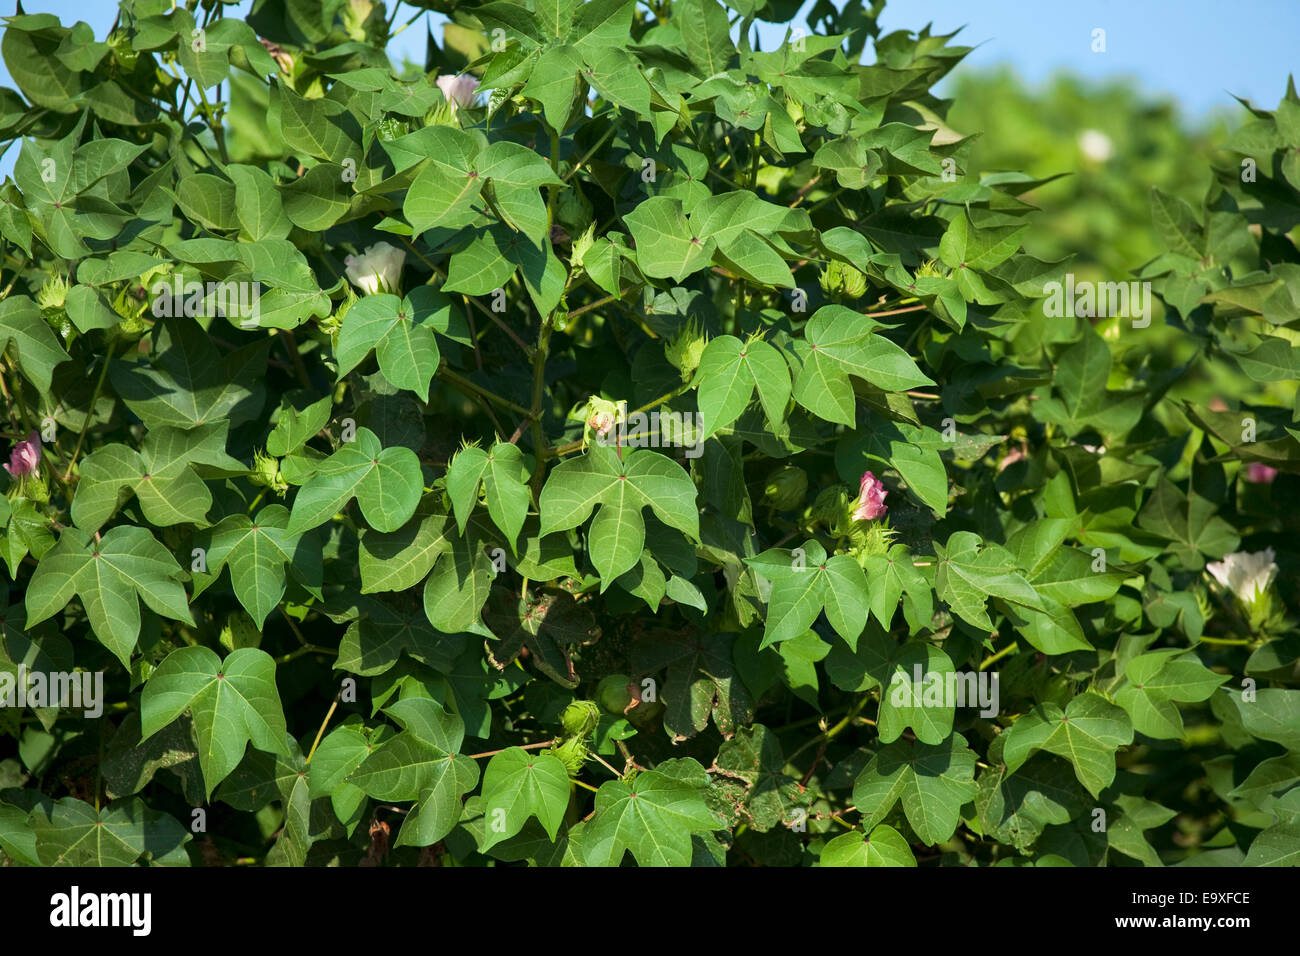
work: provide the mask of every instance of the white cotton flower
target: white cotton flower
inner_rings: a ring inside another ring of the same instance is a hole
[[[473,76],[468,74],[444,75],[437,78],[436,83],[448,101],[456,107],[472,107],[475,101],[479,80]]]
[[[1105,134],[1097,130],[1089,129],[1082,132],[1079,138],[1079,147],[1086,158],[1094,162],[1102,163],[1108,160],[1113,152],[1113,145],[1111,139]]]
[[[345,257],[345,266],[347,277],[356,286],[368,295],[384,292],[395,293],[400,290],[400,279],[406,253],[384,241],[366,248],[362,255]]]
[[[1252,606],[1262,597],[1277,575],[1278,568],[1275,562],[1275,552],[1271,547],[1261,552],[1238,552],[1227,555],[1222,561],[1207,563],[1206,568],[1223,587],[1233,593],[1247,606]]]

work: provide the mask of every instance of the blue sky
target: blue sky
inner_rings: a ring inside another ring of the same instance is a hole
[[[895,0],[887,5],[882,20],[883,30],[918,29],[931,22],[936,32],[947,33],[961,27],[960,42],[976,47],[957,71],[1008,65],[1035,87],[1059,70],[1098,80],[1124,77],[1149,94],[1172,98],[1191,122],[1202,119],[1216,109],[1234,110],[1233,93],[1271,109],[1284,93],[1287,75],[1300,65],[1296,52],[1300,29],[1300,3],[1295,0],[1249,0],[1226,4],[1219,0],[1087,0],[1083,2],[1016,0]],[[55,12],[66,24],[84,18],[102,38],[115,18],[116,5],[109,0],[26,0],[26,13]],[[393,41],[390,52],[396,60],[404,55],[422,63],[426,31],[419,19]],[[763,46],[770,49],[784,34],[783,26],[761,25]],[[0,159],[0,176],[10,172],[17,150],[15,146]],[[1105,30],[1106,52],[1092,52],[1094,29]],[[248,0],[227,10],[227,16],[237,16],[252,4]],[[402,24],[418,11],[405,5],[396,20]],[[441,17],[426,13],[438,36]],[[0,85],[12,85],[7,72],[0,65]]]

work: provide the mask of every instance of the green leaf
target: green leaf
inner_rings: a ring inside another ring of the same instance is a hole
[[[274,181],[266,171],[251,165],[229,164],[224,170],[234,183],[235,189],[234,203],[240,226],[253,241],[270,238],[275,239],[285,239],[294,226],[285,213],[281,198],[276,190]]]
[[[477,216],[474,205],[480,194],[485,180],[473,165],[480,148],[479,143],[469,134],[450,126],[434,126],[422,131],[422,144],[426,149],[427,161],[411,183],[404,200],[403,211],[415,235],[436,227],[454,229],[472,223]]]
[[[483,810],[486,820],[485,839],[480,848],[480,853],[518,833],[530,817],[537,817],[553,842],[570,800],[569,777],[564,765],[557,757],[545,752],[532,753],[513,746],[494,756],[488,764],[483,777]]]
[[[793,396],[798,403],[823,419],[851,426],[855,425],[855,398],[848,376],[852,375],[886,391],[902,391],[935,383],[920,371],[906,352],[889,340],[871,331],[869,320],[842,306],[822,306],[812,317],[804,330],[804,339],[795,341],[795,350],[801,364],[794,381]]]
[[[489,514],[496,525],[505,534],[512,553],[516,553],[516,542],[529,508],[531,498],[526,481],[530,475],[518,446],[505,442],[496,442],[488,452],[473,445],[457,453],[449,464],[446,476],[447,490],[454,509],[459,530],[463,534],[478,497],[480,485],[484,490]]]
[[[539,185],[565,185],[554,173],[548,163],[532,150],[521,145],[507,141],[497,141],[488,146],[476,159],[476,168],[480,176],[491,180],[496,207],[505,217],[508,225],[523,232],[535,243],[541,243],[548,234],[546,207],[538,191]]]
[[[396,846],[429,846],[447,836],[460,819],[464,797],[479,781],[479,770],[473,761],[461,755],[447,752],[407,730],[397,735],[372,754],[345,779],[372,797],[386,801],[415,801],[416,805],[406,817],[396,841]]]
[[[973,799],[977,789],[973,779],[976,756],[959,733],[936,746],[902,738],[882,748],[859,774],[853,788],[853,802],[862,815],[863,828],[875,828],[900,799],[908,822],[921,840],[928,844],[942,843],[950,838],[958,825],[961,807]]]
[[[1174,542],[1174,553],[1193,570],[1204,566],[1203,555],[1219,558],[1235,550],[1241,540],[1230,524],[1215,514],[1215,505],[1192,490],[1186,495],[1163,476],[1137,517],[1137,524],[1144,529]]]
[[[1009,772],[1014,773],[1034,751],[1044,750],[1066,758],[1073,764],[1078,779],[1095,798],[1114,780],[1116,749],[1133,742],[1133,726],[1125,712],[1096,694],[1086,693],[1072,699],[1064,711],[1054,703],[1041,704],[1017,720],[1007,732],[1003,758]]]
[[[146,520],[159,527],[185,523],[206,524],[205,517],[212,503],[211,492],[193,468],[205,466],[231,476],[246,472],[242,463],[225,454],[227,422],[203,425],[187,431],[165,426],[152,430],[147,436],[140,453],[120,443],[104,446],[83,461],[79,469],[81,476],[71,510],[74,522],[83,530],[98,531],[132,494],[136,497]]]
[[[92,806],[73,797],[66,797],[53,804],[48,818],[37,817],[34,824],[37,853],[43,866],[110,867],[134,866],[143,856],[153,865],[170,866],[189,866],[189,858],[183,847],[191,838],[191,834],[176,820],[167,814],[150,809],[138,798],[115,802],[98,811]]]
[[[423,482],[419,461],[414,452],[404,447],[382,447],[378,438],[368,428],[358,428],[353,442],[346,443],[328,458],[321,462],[297,493],[287,529],[290,534],[298,534],[319,526],[329,520],[355,496],[366,521],[378,532],[396,531],[413,516],[422,494]]]
[[[271,340],[251,345],[221,357],[201,327],[188,318],[162,320],[155,325],[153,359],[147,363],[112,362],[109,367],[109,377],[115,391],[135,414],[151,427],[168,425],[185,428],[227,420],[232,427],[252,419],[261,408],[265,391],[264,380],[266,354]]]
[[[831,625],[852,648],[866,624],[869,609],[866,579],[861,567],[848,555],[829,556],[816,540],[807,540],[801,548],[802,554],[785,549],[771,549],[745,562],[772,583],[762,647],[797,637],[810,628],[824,609]]]
[[[976,229],[964,211],[953,218],[939,245],[940,259],[951,269],[986,271],[1008,259],[1020,246],[1020,240],[1029,227],[1022,225],[980,229]]]
[[[440,556],[426,582],[423,594],[423,603],[427,619],[440,631],[446,634],[469,632],[492,636],[481,620],[480,613],[491,589],[494,572],[492,561],[481,547],[475,549],[465,538],[456,538],[449,549]]]
[[[61,611],[75,595],[80,598],[95,635],[127,668],[140,631],[141,619],[138,598],[157,614],[194,625],[185,592],[178,582],[183,573],[171,554],[144,528],[123,525],[112,528],[95,542],[91,533],[73,528],[65,529],[57,543],[39,562],[26,593],[27,629]]]
[[[629,851],[640,866],[687,866],[692,860],[692,833],[710,832],[721,824],[706,805],[702,794],[708,783],[708,777],[698,763],[688,758],[664,762],[674,765],[672,774],[663,772],[663,767],[639,773],[629,785],[620,780],[609,781],[602,785],[596,795],[594,816],[587,826],[583,846],[588,864],[594,866],[616,866]]]
[[[241,648],[223,659],[205,646],[189,646],[172,651],[161,663],[145,685],[141,698],[142,743],[187,711],[191,713],[206,792],[210,796],[217,785],[231,773],[240,762],[250,741],[258,750],[287,757],[286,725],[275,681],[275,662],[266,652],[255,648]]]
[[[1300,866],[1300,823],[1292,822],[1275,825],[1261,832],[1252,842],[1243,864],[1247,866]]]
[[[712,339],[705,348],[701,358],[698,375],[699,403],[703,417],[704,438],[734,423],[749,404],[756,389],[761,404],[774,431],[779,430],[785,419],[785,411],[790,393],[789,368],[777,349],[762,340],[742,341],[734,336],[726,335]]]
[[[971,532],[961,531],[953,534],[943,546],[936,543],[935,592],[942,600],[947,601],[953,612],[972,625],[985,630],[993,630],[985,610],[987,596],[997,597],[1020,607],[1043,611],[1047,608],[1033,587],[1015,568],[1014,559],[1004,548],[990,543],[981,548],[981,539]]]
[[[404,591],[417,585],[429,572],[439,555],[451,549],[450,516],[438,514],[421,515],[397,531],[385,534],[370,529],[362,535],[359,552],[359,564],[363,594],[385,591]]]
[[[300,410],[285,402],[278,422],[267,438],[266,449],[270,455],[282,457],[300,449],[327,425],[333,405],[331,397],[327,396]]]
[[[427,403],[429,385],[440,363],[440,353],[431,324],[440,321],[445,324],[450,313],[450,302],[438,292],[432,301],[426,296],[417,301],[414,295],[402,299],[390,294],[366,295],[349,309],[339,330],[337,347],[338,369],[336,378],[340,381],[360,363],[373,349],[385,377],[396,387],[410,390]]]
[[[0,350],[12,348],[19,368],[27,379],[42,393],[49,393],[54,368],[71,357],[61,346],[42,316],[35,302],[25,296],[11,296],[0,302]]]
[[[842,834],[828,842],[821,853],[819,865],[823,867],[916,867],[916,860],[906,840],[894,828],[880,823],[868,833],[851,832]]]
[[[286,531],[290,513],[282,506],[273,504],[262,508],[254,520],[243,514],[228,515],[213,528],[207,556],[209,573],[215,575],[224,567],[228,567],[236,596],[260,629],[268,616],[279,603],[286,589],[286,564],[306,583],[319,584],[322,574],[320,549],[301,534],[291,534]]]
[[[674,20],[680,23],[680,33],[688,56],[699,69],[705,79],[725,71],[734,52],[734,47],[730,39],[730,27],[726,10],[717,0],[683,0],[674,7]]]
[[[642,202],[623,218],[636,244],[637,264],[645,275],[654,278],[671,278],[678,282],[707,265],[717,243],[711,238],[702,238],[694,233],[684,214],[680,200],[659,196],[654,196]]]
[[[1040,401],[1035,405],[1035,416],[1044,421],[1062,426],[1070,435],[1088,427],[1093,427],[1105,434],[1124,435],[1140,418],[1145,395],[1137,393],[1117,397],[1107,390],[1112,364],[1110,349],[1092,327],[1086,324],[1083,338],[1063,352],[1056,364],[1053,380],[1054,396]]]
[[[601,577],[602,593],[616,578],[638,564],[645,542],[645,526],[641,511],[648,506],[660,521],[698,541],[699,523],[695,486],[686,472],[672,459],[653,451],[624,449],[621,458],[612,447],[594,444],[581,456],[566,460],[550,472],[540,498],[540,535],[578,527],[597,509],[588,532],[590,557]]]

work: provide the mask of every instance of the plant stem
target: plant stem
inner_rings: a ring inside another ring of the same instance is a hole
[[[1018,648],[1018,643],[1014,641],[1012,643],[984,660],[978,670],[983,671],[992,664],[1011,653],[1015,652]]]
[[[336,695],[319,728],[311,748],[305,759],[305,763],[309,764],[323,736],[328,723],[336,709],[339,702],[339,696]]]
[[[311,390],[312,386],[307,370],[299,352],[293,330],[279,329],[279,333],[284,343],[300,383],[306,390]]]
[[[468,391],[496,404],[522,415],[528,416],[532,414],[529,410],[476,384],[470,380],[460,375],[447,366],[443,366],[438,372],[439,376],[443,378],[449,383],[463,390]]]
[[[542,317],[537,349],[533,352],[533,376],[532,407],[529,413],[532,420],[531,428],[536,462],[531,480],[536,498],[540,498],[541,485],[548,448],[541,420],[541,408],[545,390],[545,367],[548,354],[551,331],[551,317]]]
[[[521,745],[513,745],[513,746],[475,754],[471,755],[466,755],[471,759],[479,759],[494,756],[511,749],[532,750],[542,749],[553,745],[553,741],[544,741]]]
[[[83,446],[91,421],[94,417],[95,407],[103,387],[109,365],[114,358],[112,345],[110,346],[90,400],[88,411],[73,452],[69,460],[68,467],[63,479],[65,485],[70,479],[78,457]]]

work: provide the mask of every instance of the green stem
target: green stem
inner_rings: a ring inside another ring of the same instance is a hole
[[[823,743],[828,743],[851,724],[870,697],[864,694],[850,708],[848,712],[839,722],[819,736],[811,739],[798,748],[786,759],[788,763],[792,762],[797,756],[810,747]]]
[[[214,136],[223,164],[228,165],[230,161],[224,138],[224,129],[221,122],[208,102],[205,95],[201,81],[194,87],[202,105],[205,119]]]
[[[64,485],[70,480],[73,470],[84,443],[90,423],[94,416],[95,408],[104,384],[109,365],[114,357],[113,353],[114,348],[110,346],[100,373],[93,391],[87,413],[74,450],[69,460],[68,468],[63,478]]]
[[[339,700],[337,694],[319,728],[313,743],[308,754],[305,759],[305,763],[309,764],[323,736],[329,721],[336,710]]]
[[[438,375],[454,386],[470,392],[496,404],[522,415],[528,416],[533,413],[522,406],[492,392],[453,371],[449,367],[445,366],[439,369]]]
[[[615,131],[618,125],[611,125],[610,129],[605,132],[597,141],[577,162],[573,167],[562,179],[566,182],[579,171],[583,165],[587,162],[600,146],[602,146]]]
[[[979,669],[983,671],[991,665],[1009,654],[1015,652],[1018,648],[1018,643],[1013,641],[1012,643],[997,652],[984,660],[981,664]]]
[[[548,453],[548,447],[542,423],[541,408],[545,390],[545,366],[548,355],[551,331],[551,316],[542,319],[537,348],[533,355],[533,374],[532,407],[529,413],[532,422],[531,427],[536,462],[531,480],[536,497],[540,498],[542,476],[544,472],[544,463]]]

